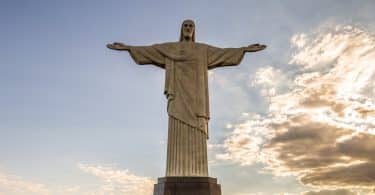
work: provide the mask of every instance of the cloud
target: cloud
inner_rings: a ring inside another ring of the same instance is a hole
[[[303,195],[356,195],[358,194],[349,190],[343,189],[338,189],[336,190],[329,190],[313,191],[303,193]]]
[[[78,168],[84,172],[93,175],[99,179],[99,184],[94,184],[86,185],[84,181],[80,182],[79,185],[69,186],[54,186],[30,181],[18,176],[0,173],[0,194],[25,195],[47,195],[54,194],[65,195],[69,194],[74,195],[78,194],[91,195],[100,195],[104,194],[109,195],[147,195],[152,194],[153,190],[154,181],[150,178],[138,176],[131,173],[127,170],[119,170],[112,166],[92,165],[78,163]]]
[[[375,36],[368,32],[352,26],[337,26],[333,28],[320,28],[317,32],[297,34],[292,37],[291,41],[294,52],[289,61],[292,68],[290,72],[268,67],[259,69],[252,78],[252,86],[258,88],[269,104],[268,111],[265,115],[251,114],[247,120],[239,124],[233,124],[233,132],[225,138],[223,144],[225,151],[217,155],[217,159],[234,161],[244,165],[249,165],[256,162],[261,162],[267,165],[265,169],[276,175],[296,175],[302,183],[310,186],[322,188],[366,188],[371,189],[375,184],[375,68]]]
[[[76,193],[80,192],[81,188],[81,187],[77,185],[77,186],[64,187],[61,191],[65,194],[69,194]]]
[[[258,162],[263,161],[260,159],[267,157],[261,151],[262,147],[265,143],[265,142],[271,138],[273,134],[269,132],[265,125],[269,121],[262,119],[260,115],[255,115],[255,114],[251,116],[254,120],[249,120],[244,123],[235,125],[234,129],[230,137],[225,140],[222,146],[227,149],[227,152],[223,154],[217,154],[216,157],[217,160],[231,160],[242,163],[240,165],[248,165]]]
[[[111,166],[91,165],[79,163],[77,167],[83,171],[99,178],[103,183],[98,191],[99,194],[110,194],[114,195],[116,194],[127,195],[131,195],[135,194],[140,195],[147,195],[152,194],[154,182],[152,179],[145,177],[137,176],[131,173],[127,170],[118,170]]]
[[[3,174],[5,173],[0,173],[0,191],[4,191],[10,193],[16,194],[31,195],[48,195],[49,191],[45,185],[43,184],[38,183],[26,180],[25,179],[18,176]]]
[[[250,83],[250,86],[257,87],[260,89],[261,94],[265,97],[272,97],[284,90],[291,85],[291,80],[279,69],[274,68],[274,67],[269,66],[264,68],[259,68],[254,75],[253,78]]]

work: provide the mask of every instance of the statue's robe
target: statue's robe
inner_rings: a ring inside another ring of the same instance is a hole
[[[200,43],[190,42],[173,42],[169,43],[157,44],[149,46],[131,46],[129,52],[136,63],[141,65],[146,64],[153,64],[166,70],[164,93],[168,100],[169,129],[168,134],[167,169],[167,176],[208,176],[207,155],[207,147],[206,140],[208,137],[208,121],[210,117],[209,110],[208,77],[208,70],[218,67],[236,65],[240,63],[244,55],[244,48],[219,48]]]

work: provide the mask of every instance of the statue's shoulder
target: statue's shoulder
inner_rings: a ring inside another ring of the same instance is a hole
[[[197,42],[195,42],[196,46],[201,47],[208,47],[209,45],[205,43]]]
[[[158,47],[156,48],[165,49],[177,49],[184,46],[186,44],[188,43],[186,43],[181,42],[177,41],[179,42],[169,42],[154,44],[154,46]],[[208,46],[210,45],[203,43],[196,42],[192,43],[189,43],[187,44],[193,44],[196,49],[205,49],[211,46]]]
[[[196,43],[199,48],[206,50],[209,48],[210,48],[214,47],[210,45],[205,43],[200,43],[198,42]]]
[[[180,45],[183,44],[187,44],[179,41],[175,41],[177,42],[167,42],[155,44],[155,45],[159,45],[174,46]],[[190,43],[188,44],[193,44],[197,46],[209,46],[208,44],[199,42],[192,42],[194,43]]]
[[[158,43],[153,45],[154,47],[163,48],[174,48],[178,47],[180,42],[166,42],[162,43]]]

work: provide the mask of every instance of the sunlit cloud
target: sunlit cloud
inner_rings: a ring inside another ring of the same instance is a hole
[[[125,195],[135,195],[133,194],[142,195],[148,195],[152,193],[154,182],[151,178],[143,177],[135,175],[131,173],[127,170],[120,170],[108,165],[104,166],[100,165],[91,165],[79,163],[78,165],[79,169],[100,179],[102,183],[101,185],[95,194],[105,194],[114,195],[118,194]]]
[[[99,179],[98,184],[90,184],[88,188],[86,181],[81,181],[79,184],[70,186],[62,186],[48,185],[45,183],[39,183],[25,179],[19,176],[0,173],[0,194],[13,195],[104,195],[148,195],[152,194],[154,182],[151,178],[134,175],[127,170],[121,170],[117,169],[113,166],[107,165],[91,165],[80,163],[76,164],[80,170],[93,176]]]
[[[290,39],[294,52],[290,58],[289,64],[293,69],[292,73],[270,67],[262,68],[255,72],[252,77],[251,86],[257,88],[269,104],[268,113],[264,115],[250,114],[247,120],[239,124],[232,124],[233,132],[223,141],[224,152],[217,155],[217,159],[234,161],[242,165],[249,165],[258,162],[266,164],[265,170],[277,175],[296,175],[302,183],[313,187],[324,188],[338,187],[344,190],[352,188],[372,189],[375,184],[375,68],[375,36],[361,29],[350,26],[337,26],[333,28],[321,28],[315,32],[296,34]]]
[[[45,185],[43,184],[27,180],[21,177],[2,173],[0,173],[0,192],[7,192],[7,194],[12,193],[12,194],[29,195],[46,195],[50,194],[49,191]]]
[[[265,126],[270,122],[260,117],[260,115],[252,115],[253,120],[249,120],[244,123],[235,125],[233,128],[233,131],[230,137],[225,140],[222,146],[228,151],[223,154],[217,154],[215,159],[222,160],[233,160],[240,163],[242,165],[248,165],[252,164],[256,162],[261,162],[261,159],[267,157],[261,152],[263,146],[272,136],[271,132]]]
[[[72,194],[80,192],[81,188],[80,186],[76,185],[77,186],[65,187],[61,190],[64,194]]]
[[[303,195],[359,195],[358,193],[350,191],[350,190],[343,189],[340,189],[336,190],[329,190],[313,191],[303,193]]]
[[[290,87],[292,81],[279,69],[274,68],[274,67],[269,66],[267,67],[258,69],[253,76],[252,80],[251,78],[250,86],[255,87],[257,87],[260,91],[261,95],[262,95],[267,98],[268,98],[272,97],[281,92],[287,88]]]

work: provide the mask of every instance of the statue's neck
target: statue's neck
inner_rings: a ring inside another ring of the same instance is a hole
[[[193,42],[192,38],[190,37],[185,37],[181,40],[184,42]]]

